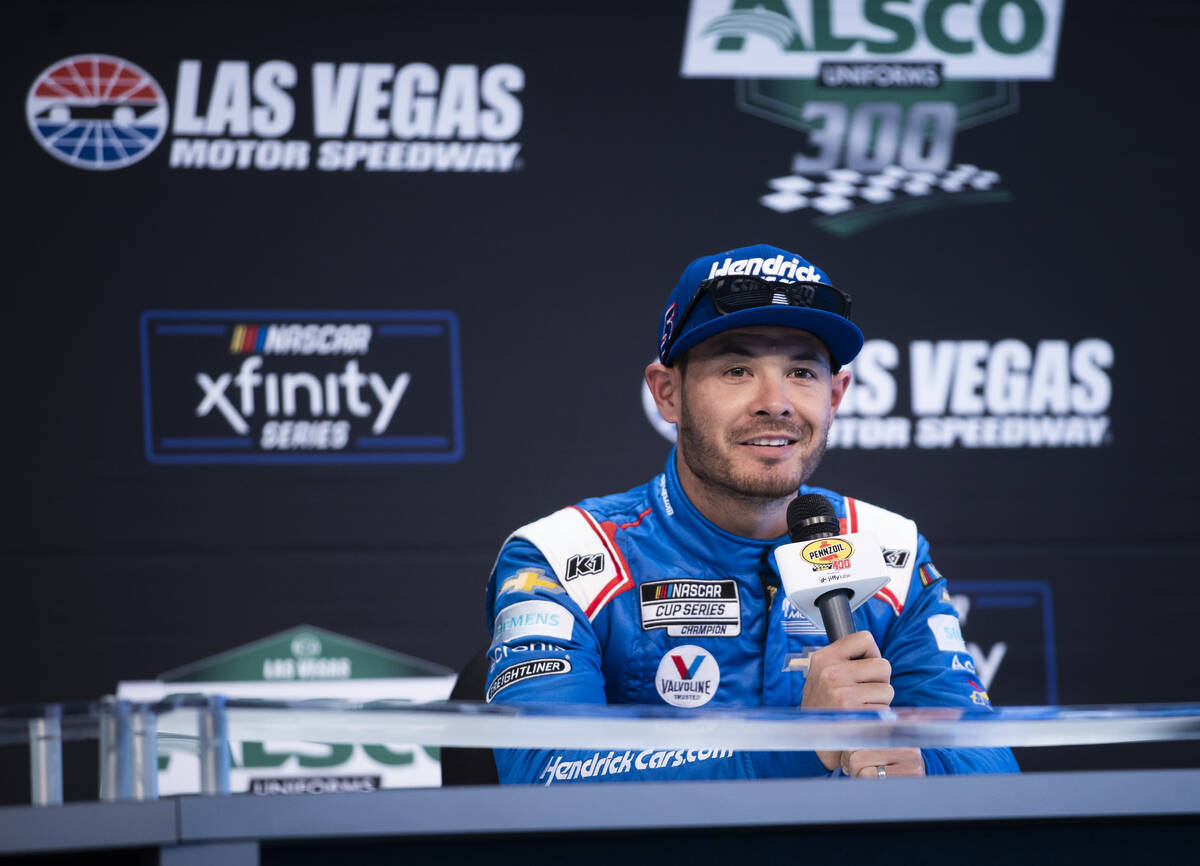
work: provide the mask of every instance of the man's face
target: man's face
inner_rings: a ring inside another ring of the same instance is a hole
[[[688,470],[712,492],[741,499],[776,500],[793,495],[815,469],[824,453],[828,429],[850,379],[847,372],[832,374],[828,352],[823,343],[808,332],[778,326],[753,326],[720,333],[689,350],[680,383],[677,424],[680,454]]]

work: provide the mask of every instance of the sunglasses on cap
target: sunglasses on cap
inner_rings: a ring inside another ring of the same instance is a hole
[[[817,282],[803,282],[783,283],[746,275],[725,275],[702,281],[681,316],[662,352],[662,357],[669,357],[671,348],[684,330],[684,325],[703,296],[708,294],[719,316],[747,309],[776,305],[807,307],[832,313],[850,319],[851,295],[828,284]]]

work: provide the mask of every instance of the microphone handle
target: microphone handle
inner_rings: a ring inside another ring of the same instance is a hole
[[[845,589],[834,589],[816,598],[816,604],[820,613],[826,633],[831,643],[843,637],[856,631],[852,618],[849,604],[850,592]]]

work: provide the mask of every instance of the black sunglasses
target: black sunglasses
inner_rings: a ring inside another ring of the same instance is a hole
[[[725,275],[702,281],[681,316],[662,352],[662,357],[667,358],[676,339],[684,330],[683,326],[702,296],[708,294],[719,316],[751,308],[775,305],[800,306],[826,311],[849,319],[852,299],[849,294],[826,283],[814,282],[783,283],[745,275]]]

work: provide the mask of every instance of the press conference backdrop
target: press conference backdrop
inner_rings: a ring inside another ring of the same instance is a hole
[[[4,342],[8,513],[3,525],[3,702],[86,698],[302,623],[456,668],[487,641],[482,592],[497,548],[512,528],[585,496],[623,490],[662,471],[671,433],[647,406],[641,383],[667,292],[692,257],[766,240],[812,259],[850,293],[867,341],[817,482],[916,518],[961,612],[981,680],[997,704],[1158,702],[1198,699],[1189,616],[1198,608],[1193,354],[1196,304],[1194,56],[1200,13],[1187,2],[701,0],[671,3],[347,3],[30,3],[8,12],[3,63],[8,338]],[[1026,767],[1074,767],[1087,762],[1080,749],[1027,752]],[[1195,753],[1124,751],[1104,757],[1115,763],[1196,761]]]

